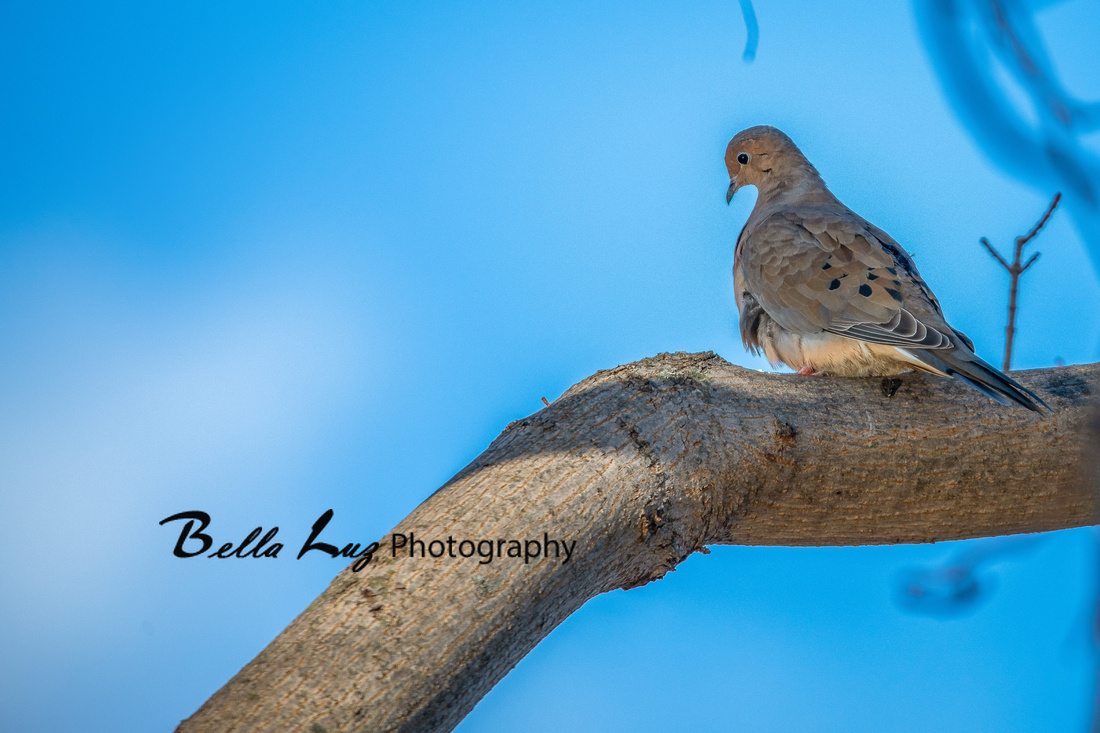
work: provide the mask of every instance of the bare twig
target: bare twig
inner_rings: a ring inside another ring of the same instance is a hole
[[[1026,236],[1017,239],[1017,247],[1018,253],[1022,246],[1034,238],[1045,225],[1060,201],[1061,197],[1061,193],[1056,193],[1049,207],[1041,218]],[[1018,260],[1019,254],[1016,255]]]
[[[1006,270],[1010,270],[1011,268],[1007,262],[992,246],[985,237],[982,237],[979,242],[984,245],[991,255],[995,257],[998,261]]]
[[[1002,370],[1006,372],[1010,370],[1015,331],[1015,321],[1017,305],[1018,286],[1020,275],[1030,267],[1039,257],[1039,252],[1034,253],[1025,264],[1020,264],[1024,246],[1036,236],[1046,224],[1061,199],[1061,193],[1056,193],[1046,212],[1027,234],[1016,238],[1013,263],[1009,264],[993,247],[985,237],[980,238],[980,242],[1010,275],[1010,285],[1008,315],[1004,356]]]

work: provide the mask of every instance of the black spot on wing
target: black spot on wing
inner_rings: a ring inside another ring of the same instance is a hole
[[[840,287],[840,280],[838,279],[833,279],[830,284],[829,286],[829,290],[834,290]]]
[[[872,288],[867,284],[865,283],[860,285],[859,290],[858,289],[859,294],[865,297],[870,297],[872,293]]]
[[[897,275],[897,267],[902,268],[920,290],[929,303],[939,310],[939,303],[919,275],[910,257],[896,246],[879,240],[883,250],[889,253],[894,261],[895,267],[885,268],[892,275]],[[896,301],[901,302],[901,298],[893,291],[887,290]]]

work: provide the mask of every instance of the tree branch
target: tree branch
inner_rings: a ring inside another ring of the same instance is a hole
[[[178,729],[182,731],[306,730],[345,731],[448,731],[542,638],[587,600],[602,592],[650,583],[708,544],[828,545],[914,543],[1059,529],[1097,523],[1099,422],[1088,402],[1100,382],[1100,365],[1065,367],[1015,375],[1058,411],[1047,417],[1001,406],[954,382],[924,375],[905,375],[895,398],[884,397],[877,380],[762,374],[731,365],[713,354],[678,354],[660,356],[595,374],[540,411],[511,425],[479,457],[424,502],[393,531],[425,540],[550,539],[577,541],[570,561],[494,558],[488,565],[469,559],[392,556],[389,538],[362,573],[344,570],[307,610]]]
[[[1027,234],[1022,237],[1017,238],[1017,248],[1021,250],[1023,246],[1032,239],[1042,230],[1057,207],[1062,197],[1062,193],[1056,192],[1049,206],[1040,219]]]
[[[1011,267],[1007,261],[1001,256],[985,237],[981,237],[980,242],[987,250],[1005,269],[1011,273]]]
[[[1006,270],[1010,277],[1008,316],[1006,328],[1006,336],[1002,369],[1006,373],[1010,371],[1014,340],[1019,280],[1021,274],[1029,268],[1041,254],[1036,251],[1025,264],[1020,264],[1024,246],[1043,229],[1061,199],[1061,192],[1055,194],[1051,203],[1041,218],[1027,234],[1016,238],[1013,263],[1009,264],[993,247],[984,236],[979,241]]]

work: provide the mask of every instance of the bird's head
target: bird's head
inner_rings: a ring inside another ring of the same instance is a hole
[[[754,126],[739,132],[728,144],[725,155],[725,162],[731,179],[726,198],[728,204],[738,189],[748,185],[755,185],[762,196],[776,190],[790,189],[806,181],[821,181],[817,172],[789,137],[779,129],[769,126]]]

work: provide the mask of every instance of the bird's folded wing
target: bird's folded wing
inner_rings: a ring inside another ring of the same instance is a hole
[[[953,347],[951,335],[956,333],[944,321],[939,305],[917,272],[911,260],[897,244],[852,213],[810,208],[776,212],[745,233],[741,264],[746,289],[753,294],[767,313],[786,329],[800,334],[826,331],[861,340],[893,346],[928,349]]]

